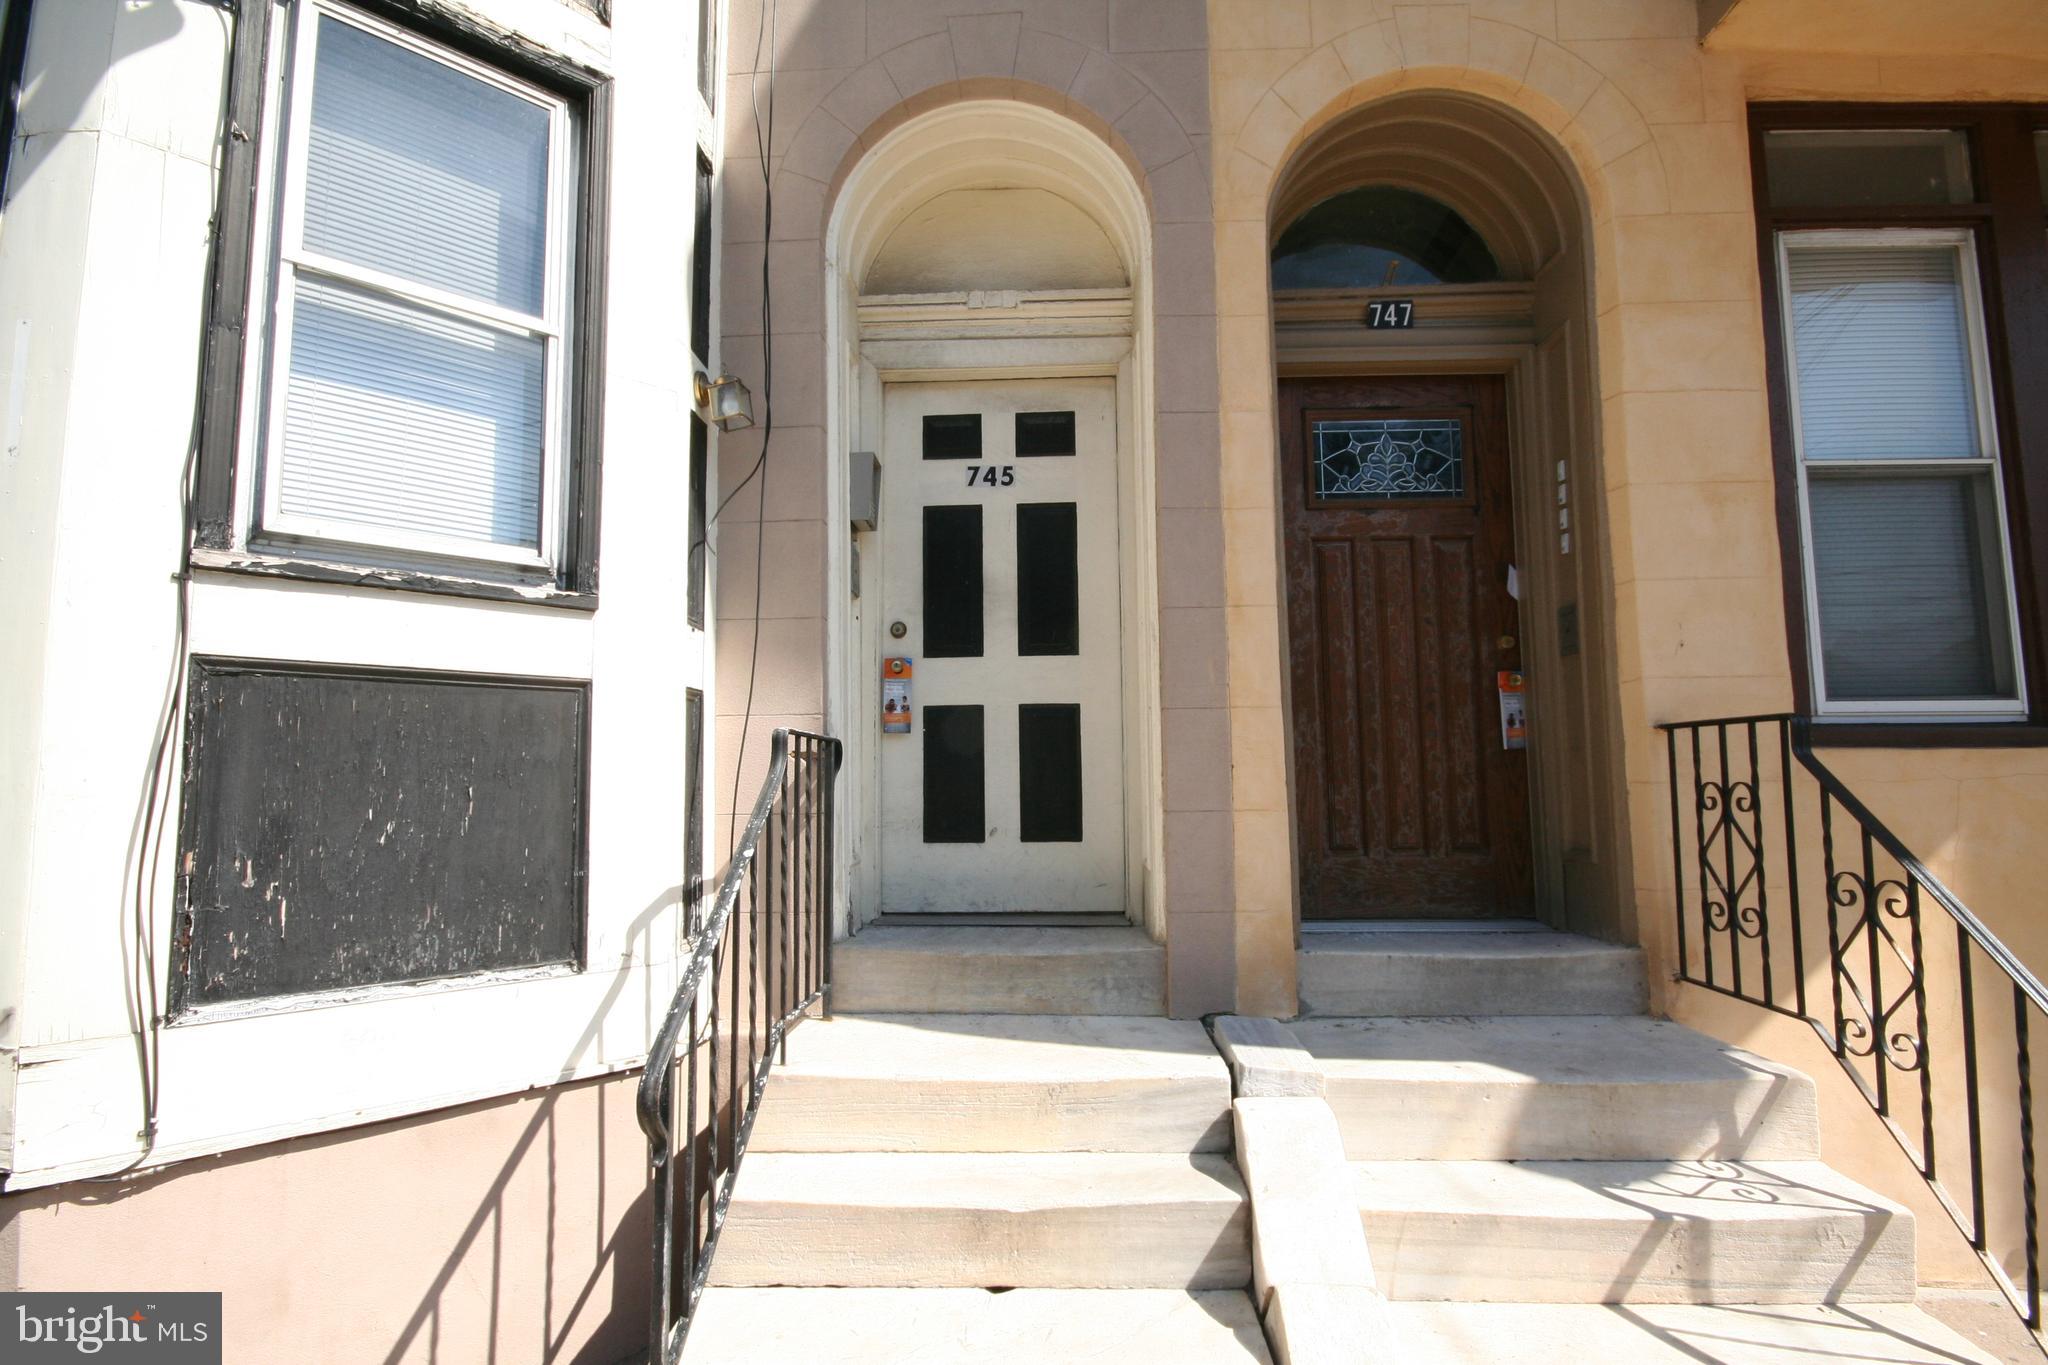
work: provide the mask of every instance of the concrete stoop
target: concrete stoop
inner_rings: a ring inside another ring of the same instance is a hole
[[[1221,1152],[1230,1149],[1228,1076],[1202,1028],[1193,1022],[1151,1018],[1008,1015],[915,1014],[835,1017],[829,1024],[807,1023],[791,1035],[789,1061],[776,1070],[757,1119],[750,1149],[770,1152],[882,1151],[1021,1152]]]
[[[748,1153],[736,1184],[731,1215],[712,1265],[713,1283],[731,1286],[1134,1288],[1240,1289],[1250,1280],[1244,1189],[1228,1156],[1145,1153]]]
[[[1381,1330],[1369,1348],[1312,1318],[1305,1339],[1270,1309],[1265,1324],[1282,1361],[1564,1364],[1591,1360],[1782,1365],[1813,1360],[1973,1364],[1991,1359],[1914,1307],[1916,1268],[1911,1214],[1821,1164],[1815,1090],[1808,1077],[1679,1026],[1646,1018],[1640,954],[1528,924],[1454,928],[1405,925],[1306,935],[1299,961],[1304,1018],[1293,1024],[1217,1030],[1240,1086],[1325,1099],[1335,1117],[1375,1276],[1368,1308]]]
[[[1647,990],[1640,950],[1515,922],[1505,922],[1484,932],[1444,930],[1404,925],[1366,928],[1347,933],[1305,933],[1297,962],[1301,1014],[1310,1017],[1520,1016],[1634,1015],[1647,1009]]]
[[[1480,1303],[1394,1303],[1387,1315],[1401,1337],[1403,1365],[1472,1365],[1476,1362],[1512,1362],[1516,1365],[1586,1365],[1590,1362],[1641,1365],[1848,1365],[1854,1362],[1881,1362],[1885,1365],[1996,1365],[1996,1359],[1908,1303],[1841,1305],[1748,1305],[1744,1306]]]
[[[1804,1075],[1672,1023],[1642,1017],[1566,1016],[1560,1017],[1311,1019],[1290,1026],[1324,1073],[1326,1091],[1353,1160],[1651,1160],[1673,1158],[1813,1159],[1819,1156],[1818,1110],[1813,1083]]]
[[[1098,1016],[1157,1016],[1165,1014],[1165,949],[1134,927],[1050,928],[910,925],[868,928],[833,949],[833,1010],[843,1014],[920,1013]]]
[[[689,1339],[687,1360],[706,1365],[1070,1365],[1268,1365],[1271,1361],[1256,1312],[1242,1291],[1196,1292],[1174,1290],[790,1289],[715,1288],[705,1294]]]
[[[920,999],[927,1012],[810,1020],[791,1035],[789,1062],[772,1077],[741,1172],[687,1354],[691,1361],[1015,1362],[1090,1361],[1270,1362],[1253,1302],[1247,1199],[1231,1156],[1229,1074],[1199,1023],[1158,1018],[1032,1012],[1064,991],[1080,990],[1097,1005],[1127,999],[1121,988],[1040,980],[1001,996],[1023,1011],[1007,1015],[947,1013],[948,994],[895,960],[866,977],[858,999]],[[958,962],[980,932],[914,928],[904,941],[886,938],[879,953]],[[1083,930],[1023,932],[1054,957],[1062,946],[1044,935],[1077,934],[1099,945],[1121,935]],[[915,939],[938,934],[938,951]]]
[[[1420,1162],[1354,1162],[1358,1207],[1388,1299],[1600,1303],[1780,1303],[1911,1300],[1917,1288],[1911,1214],[1815,1162]]]
[[[688,1351],[691,1361],[1277,1361],[1281,1365],[1562,1365],[1569,1361],[1986,1365],[1992,1358],[1917,1309],[1912,1215],[1820,1163],[1816,1092],[1807,1076],[1644,1014],[1640,954],[1527,925],[1310,934],[1301,957],[1304,1020],[1217,1019],[1213,1027],[1155,1018],[1157,946],[1104,930],[873,929],[838,954],[837,1006],[897,1011],[805,1023],[768,1089]]]

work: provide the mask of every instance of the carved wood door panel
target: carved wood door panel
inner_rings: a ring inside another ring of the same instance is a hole
[[[1526,752],[1504,747],[1497,674],[1521,669],[1517,609],[1509,590],[1513,537],[1504,385],[1496,376],[1283,380],[1281,391],[1282,495],[1295,757],[1294,772],[1303,918],[1456,917],[1528,913],[1531,899]]]

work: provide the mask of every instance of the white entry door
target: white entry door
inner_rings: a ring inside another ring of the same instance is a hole
[[[909,721],[880,717],[882,910],[899,913],[1123,911],[1124,818],[1115,390],[1107,379],[895,385],[886,390],[882,483],[883,625],[879,666],[887,679],[890,659],[909,658]]]

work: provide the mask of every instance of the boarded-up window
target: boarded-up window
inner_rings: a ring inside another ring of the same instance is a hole
[[[186,731],[186,772],[180,846],[184,916],[172,986],[174,1013],[207,1004],[582,961],[588,686],[576,682],[336,669],[201,659],[193,663]]]

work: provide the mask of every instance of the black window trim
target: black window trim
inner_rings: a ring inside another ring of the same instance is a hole
[[[597,607],[612,123],[612,78],[432,0],[348,0],[365,12],[412,29],[433,42],[561,95],[579,107],[581,184],[576,213],[576,269],[569,303],[575,342],[569,383],[568,496],[561,553],[552,582],[471,578],[454,569],[391,569],[352,564],[340,550],[282,554],[236,545],[236,495],[247,340],[258,272],[254,268],[265,102],[271,92],[272,33],[282,11],[280,0],[256,0],[240,7],[232,42],[225,139],[216,212],[199,395],[200,412],[186,568],[517,602],[589,611]]]
[[[1777,263],[1778,234],[1803,228],[1964,227],[1976,238],[1987,352],[2012,554],[2010,566],[2029,710],[2023,718],[1878,721],[1831,717],[1816,726],[1818,740],[1863,748],[2038,746],[2048,744],[2048,390],[2016,380],[2016,375],[2048,372],[2048,264],[2048,229],[2031,142],[2033,129],[2048,126],[2048,106],[2009,103],[1901,104],[1777,102],[1751,104],[1748,112],[1753,202],[1762,290],[1767,390],[1777,501],[1788,653],[1797,706],[1811,714],[1815,707],[1800,523]],[[1877,208],[1773,207],[1770,202],[1764,142],[1773,131],[1955,128],[1968,136],[1973,198],[1969,204]]]

